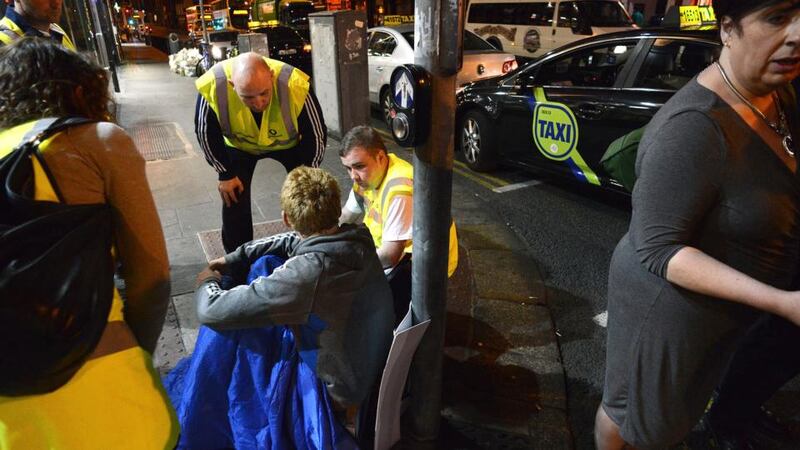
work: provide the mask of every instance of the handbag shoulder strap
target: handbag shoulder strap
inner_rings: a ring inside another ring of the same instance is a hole
[[[57,133],[67,128],[93,122],[95,121],[86,118],[78,117],[67,117],[57,118],[51,117],[37,120],[32,129],[27,132],[19,145],[34,144],[37,146],[43,141]]]

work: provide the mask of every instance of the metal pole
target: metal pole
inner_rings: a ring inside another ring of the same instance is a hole
[[[208,45],[209,43],[204,16],[205,16],[204,12],[205,12],[203,0],[199,0],[199,5],[201,21],[202,33],[203,39]]]
[[[431,323],[414,357],[410,377],[412,396],[408,417],[411,437],[420,441],[431,441],[437,438],[440,425],[442,375],[442,351],[444,340],[447,290],[447,271],[454,147],[455,85],[456,74],[461,65],[462,20],[463,0],[417,0],[415,7],[415,63],[424,67],[432,76],[431,134],[423,145],[416,147],[414,157],[414,239],[412,283],[412,301],[415,323],[430,318]]]

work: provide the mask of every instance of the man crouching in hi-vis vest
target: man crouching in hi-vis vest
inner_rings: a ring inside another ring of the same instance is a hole
[[[76,51],[75,46],[62,28],[56,24],[60,21],[62,10],[62,0],[16,0],[13,6],[9,6],[6,10],[5,15],[0,21],[0,45],[8,45],[25,36],[49,38],[70,50]]]
[[[327,132],[319,104],[310,86],[309,76],[300,70],[282,62],[249,52],[218,63],[196,81],[196,87],[199,92],[195,116],[195,131],[208,163],[218,172],[218,189],[223,202],[222,215],[222,240],[226,253],[232,252],[239,246],[253,239],[251,208],[251,181],[258,159],[271,158],[281,163],[288,172],[301,165],[318,167],[324,156]]]
[[[344,136],[339,154],[342,163],[353,181],[353,185],[339,221],[343,223],[355,223],[362,220],[372,234],[379,258],[384,268],[394,297],[395,317],[398,322],[406,315],[411,299],[411,269],[413,218],[413,165],[388,152],[382,138],[369,126],[356,126]],[[452,276],[458,264],[458,247],[455,224],[451,222],[449,242],[448,277]]]

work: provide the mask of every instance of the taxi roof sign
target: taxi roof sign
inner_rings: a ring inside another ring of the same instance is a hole
[[[384,15],[383,18],[383,26],[396,26],[409,23],[414,23],[414,15]]]
[[[717,28],[717,20],[712,6],[673,6],[667,12],[664,18],[663,25],[668,28],[678,28],[684,30],[708,30]]]

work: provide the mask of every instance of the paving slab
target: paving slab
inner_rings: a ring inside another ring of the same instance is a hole
[[[195,291],[194,286],[196,276],[206,265],[206,260],[199,241],[196,236],[186,236],[179,238],[171,239],[166,241],[168,253],[170,261],[171,281],[171,291],[173,296]]]
[[[167,240],[182,237],[183,235],[178,218],[177,213],[175,209],[159,209],[158,212],[161,222],[162,230],[164,235],[164,239]]]
[[[282,220],[282,209],[280,205],[280,195],[278,191],[254,200],[254,206],[258,208],[264,220],[268,221],[273,220]]]

